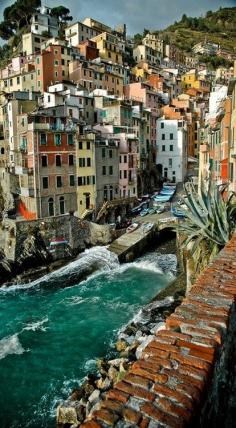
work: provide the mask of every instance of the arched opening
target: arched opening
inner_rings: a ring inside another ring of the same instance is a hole
[[[60,214],[65,214],[65,201],[64,196],[61,196],[59,199],[59,204]]]
[[[54,202],[53,198],[49,198],[48,203],[48,212],[49,216],[54,216]]]

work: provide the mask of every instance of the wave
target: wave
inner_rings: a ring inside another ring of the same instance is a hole
[[[20,355],[24,353],[26,351],[25,350],[21,344],[17,333],[13,335],[5,337],[4,338],[0,340],[0,359],[4,359],[7,355],[13,354]]]
[[[47,329],[47,327],[43,325],[48,322],[48,318],[46,315],[46,317],[39,321],[34,322],[30,323],[29,323],[24,327],[23,327],[22,331],[38,331],[36,330],[42,331],[46,331]]]

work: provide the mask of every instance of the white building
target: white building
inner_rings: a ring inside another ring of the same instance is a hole
[[[59,28],[58,23],[58,19],[55,17],[51,16],[51,10],[49,7],[45,6],[41,6],[36,13],[32,15],[31,28],[31,33],[42,35],[42,33],[47,32],[52,37],[57,37],[58,35],[58,30]]]
[[[157,153],[156,164],[163,177],[169,180],[177,182],[183,182],[187,172],[187,123],[183,120],[166,120],[163,118],[157,119]]]
[[[134,60],[138,63],[142,61],[148,62],[149,64],[154,65],[159,65],[161,60],[161,53],[158,51],[146,45],[138,45],[137,47],[133,49],[133,54]]]
[[[94,37],[101,33],[101,31],[99,31],[86,25],[85,24],[80,22],[76,22],[65,29],[65,36],[66,40],[70,43],[71,46],[77,46],[82,42],[88,40],[89,40]]]

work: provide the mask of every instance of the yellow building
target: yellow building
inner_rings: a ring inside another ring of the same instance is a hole
[[[210,90],[210,85],[208,81],[201,77],[202,78],[199,77],[195,71],[192,71],[182,75],[181,80],[182,87],[184,90],[192,88],[197,89],[203,91],[209,92]]]
[[[118,64],[123,64],[122,52],[123,48],[123,42],[119,43],[119,42],[118,38],[106,32],[103,33],[96,36],[91,39],[92,41],[96,42],[97,46],[97,48],[99,51],[99,56],[103,59],[110,61],[113,63]]]
[[[95,208],[96,200],[96,175],[95,152],[95,133],[89,133],[85,135],[77,135],[76,148],[76,162],[77,184],[77,200],[78,212],[79,218],[84,218],[88,214],[92,213]]]
[[[37,91],[36,86],[36,74],[35,70],[27,71],[28,70],[24,68],[20,71],[6,75],[6,77],[2,77],[0,80],[0,90],[5,92],[24,91]]]

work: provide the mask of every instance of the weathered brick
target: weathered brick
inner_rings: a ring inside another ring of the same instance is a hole
[[[148,380],[140,375],[139,376],[134,374],[132,374],[132,371],[130,372],[124,376],[123,380],[126,382],[131,384],[140,386],[146,388],[144,389],[149,389],[150,385],[150,380]]]
[[[124,419],[131,423],[136,425],[141,421],[142,415],[141,413],[134,410],[130,408],[125,408],[123,411],[123,413]]]
[[[179,364],[178,367],[178,371],[182,374],[189,376],[192,378],[197,379],[201,381],[206,382],[209,376],[209,372],[203,369],[201,369],[184,364]]]
[[[173,401],[185,407],[191,411],[193,408],[193,403],[192,399],[188,397],[184,394],[171,388],[170,387],[165,385],[155,384],[153,388],[153,389],[157,395],[165,396],[172,401]]]
[[[153,419],[154,419],[160,422],[161,423],[165,424],[172,428],[180,428],[180,422],[178,418],[174,417],[175,416],[168,415],[150,403],[145,403],[142,407],[141,409],[142,411]]]
[[[155,395],[151,392],[139,387],[133,386],[123,381],[116,383],[115,387],[123,392],[125,392],[132,396],[144,399],[145,400],[154,401],[155,397]]]
[[[152,373],[151,372],[144,369],[139,368],[135,367],[134,369],[134,366],[130,372],[136,375],[137,375],[149,380],[149,381],[154,382],[156,381],[156,374]]]
[[[170,337],[174,339],[172,340],[176,340],[175,341],[179,339],[180,340],[187,340],[185,341],[191,340],[191,335],[189,335],[181,333],[168,330],[161,330],[155,334],[159,337],[157,338],[164,337]]]
[[[197,338],[201,337],[202,335],[202,339],[205,338],[210,338],[214,340],[219,344],[221,344],[222,340],[222,333],[217,329],[212,329],[210,330],[206,328],[200,327],[195,326],[187,324],[182,324],[181,327],[181,331],[185,332],[190,335],[191,334],[193,338],[197,336]]]
[[[139,428],[147,428],[149,424],[150,420],[150,419],[143,417],[140,423],[138,424]]]
[[[191,365],[194,367],[200,368],[204,369],[208,371],[210,368],[210,364],[205,361],[195,357],[183,355],[175,353],[172,353],[171,356],[172,359],[178,361],[183,364]]]
[[[99,410],[95,410],[93,413],[93,417],[102,421],[109,425],[114,426],[115,422],[118,420],[118,416],[113,412],[106,409],[103,409]]]
[[[128,393],[127,395],[126,393],[114,388],[114,389],[109,390],[106,395],[106,397],[112,399],[110,400],[115,400],[119,401],[123,403],[126,403],[128,401],[129,397]]]
[[[102,425],[101,425],[95,421],[93,420],[89,421],[87,421],[80,425],[80,428],[102,428]]]
[[[155,356],[159,357],[168,358],[170,354],[170,353],[159,348],[153,347],[149,344],[145,349],[143,352],[143,356]]]
[[[186,421],[189,422],[192,416],[192,413],[183,407],[177,405],[166,398],[164,397],[159,397],[157,400],[158,405],[164,412],[172,414],[174,416],[182,418]]]
[[[163,373],[167,375],[169,379],[174,378],[178,380],[180,382],[188,384],[190,383],[191,384],[198,388],[199,390],[203,390],[204,386],[204,381],[202,378],[201,380],[189,375],[187,372],[183,373],[181,373],[179,368],[176,370],[163,369]]]
[[[155,348],[162,351],[167,352],[178,352],[178,348],[177,348],[173,345],[172,345],[165,343],[161,342],[158,337],[156,339],[149,343],[148,348]]]
[[[117,401],[113,399],[107,399],[101,402],[101,407],[110,410],[114,411],[119,413],[122,409],[123,407],[123,403],[121,401]]]

